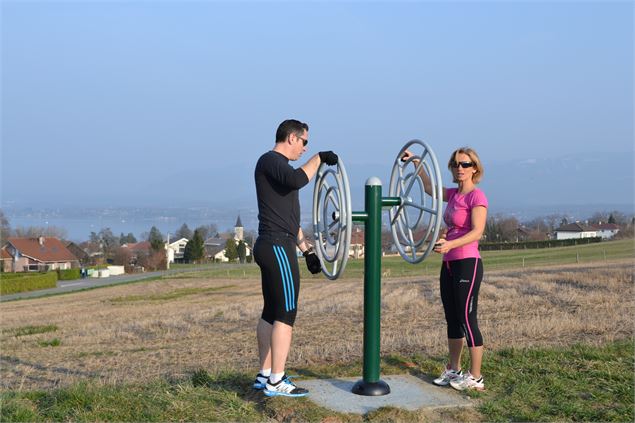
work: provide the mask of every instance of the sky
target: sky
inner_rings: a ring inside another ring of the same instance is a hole
[[[627,190],[633,191],[633,1],[561,1],[361,2],[73,1],[6,1],[1,1],[1,148],[2,205],[73,204],[139,205],[145,202],[170,204],[170,185],[184,205],[189,197],[219,198],[217,185],[230,186],[236,173],[240,185],[253,183],[253,167],[259,156],[273,147],[276,127],[284,119],[295,118],[310,124],[309,150],[297,165],[320,150],[335,150],[348,166],[367,168],[382,166],[386,175],[402,145],[412,138],[425,139],[443,163],[454,149],[465,144],[476,148],[485,164],[549,160],[572,154],[614,154],[621,172],[627,172]],[[181,177],[183,190],[164,182]],[[195,180],[198,188],[190,193],[186,184]],[[548,182],[538,190],[549,191]]]

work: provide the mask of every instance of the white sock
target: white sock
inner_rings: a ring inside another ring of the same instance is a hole
[[[284,372],[280,372],[282,373],[271,373],[269,377],[269,381],[273,384],[274,384],[280,381],[284,375]]]
[[[269,377],[271,373],[271,368],[267,368],[269,369],[261,369],[259,373],[263,376],[265,377]]]

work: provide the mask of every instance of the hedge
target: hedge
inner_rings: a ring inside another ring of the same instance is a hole
[[[5,272],[0,279],[0,295],[6,295],[22,292],[31,291],[49,288],[55,288],[57,285],[57,272],[48,272],[46,273],[28,273],[18,277],[11,275],[9,278]]]
[[[601,242],[603,238],[599,237],[593,237],[589,238],[566,239],[560,240],[552,240],[530,241],[506,243],[479,243],[479,250],[483,251],[502,250],[528,249],[547,248],[569,246],[578,245],[582,245]]]
[[[79,268],[75,268],[73,269],[59,269],[57,270],[58,276],[58,280],[71,280],[80,279],[81,276]]]

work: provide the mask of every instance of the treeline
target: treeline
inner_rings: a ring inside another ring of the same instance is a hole
[[[577,222],[565,216],[556,214],[543,217],[538,217],[525,222],[521,222],[516,218],[512,216],[498,215],[488,216],[483,238],[482,243],[506,243],[530,241],[538,241],[549,240],[557,229],[570,223]],[[584,225],[596,225],[602,223],[607,223],[616,224],[620,230],[614,239],[623,238],[632,238],[635,221],[635,216],[628,216],[618,211],[611,212],[598,212],[594,214],[580,223]]]

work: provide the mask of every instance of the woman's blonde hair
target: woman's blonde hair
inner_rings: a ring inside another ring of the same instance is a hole
[[[470,157],[470,161],[474,164],[474,168],[476,171],[472,176],[472,180],[475,184],[479,183],[482,178],[484,171],[482,164],[478,155],[475,150],[469,147],[460,147],[452,153],[448,162],[448,169],[452,172],[454,162],[458,161],[456,157],[460,154],[464,154]],[[457,182],[455,179],[453,182]]]

